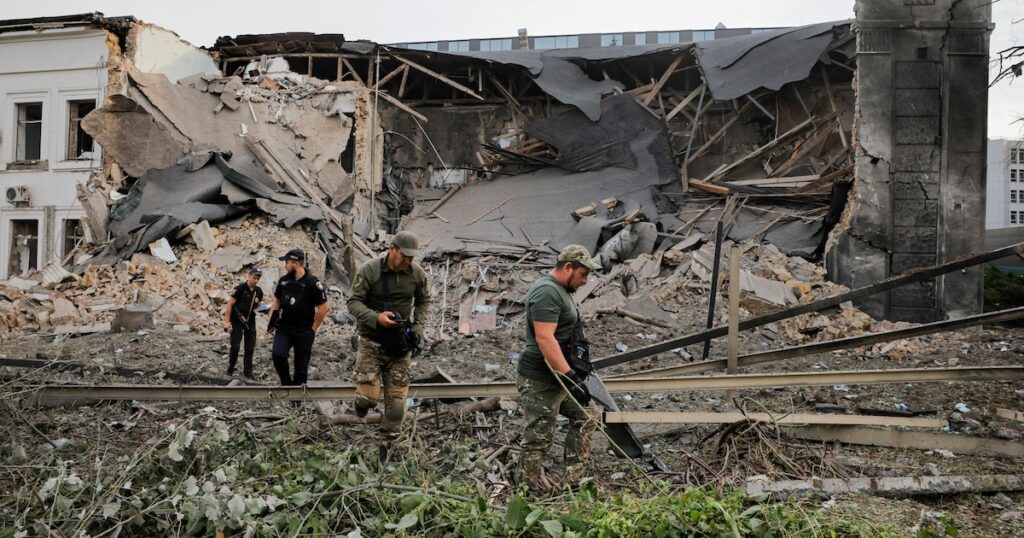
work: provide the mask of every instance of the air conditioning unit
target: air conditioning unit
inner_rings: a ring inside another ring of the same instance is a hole
[[[10,187],[6,189],[6,201],[11,204],[17,206],[30,205],[30,192],[28,186],[16,186],[14,187]]]

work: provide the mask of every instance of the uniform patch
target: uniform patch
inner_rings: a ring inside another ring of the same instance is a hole
[[[324,289],[324,287],[322,283],[323,282],[317,281],[316,286],[317,284],[318,290],[319,288],[322,292]]]

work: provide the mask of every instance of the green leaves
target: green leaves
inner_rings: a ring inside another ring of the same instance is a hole
[[[517,494],[510,501],[504,519],[506,526],[511,529],[523,529],[526,525],[526,517],[529,512],[529,505],[521,495]]]
[[[394,528],[396,530],[402,530],[407,529],[417,524],[419,520],[418,516],[415,512],[404,515],[399,522]]]
[[[166,518],[139,517],[131,521],[133,535],[168,535],[168,525],[177,526],[184,534],[211,535],[220,529],[227,535],[270,536],[315,535],[358,536],[429,536],[556,538],[635,536],[664,537],[686,535],[764,537],[786,535],[886,536],[886,529],[864,528],[861,523],[789,503],[773,503],[767,498],[748,497],[741,491],[701,489],[682,490],[663,484],[640,485],[638,493],[602,490],[595,481],[585,481],[576,493],[532,503],[520,494],[494,496],[493,482],[480,479],[471,442],[454,441],[435,450],[415,448],[387,470],[379,466],[375,447],[347,447],[341,450],[311,441],[297,443],[285,434],[271,440],[247,434],[231,437],[226,424],[216,417],[206,417],[202,427],[189,420],[167,431],[169,439],[129,466],[95,464],[79,478],[68,462],[59,462],[55,470],[27,484],[19,493],[44,500],[46,506],[34,509],[10,528],[24,528],[52,513],[62,517],[83,513],[124,519],[159,503],[160,510],[174,511]],[[98,495],[82,495],[83,488],[95,487]]]
[[[289,501],[296,506],[302,506],[309,502],[313,498],[313,494],[308,491],[300,491],[293,494],[288,497]]]
[[[558,520],[546,520],[541,522],[541,526],[551,538],[563,538],[564,536],[563,524]]]

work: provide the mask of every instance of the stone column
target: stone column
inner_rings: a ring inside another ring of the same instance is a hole
[[[986,0],[856,0],[856,28],[858,59],[855,87],[857,99],[855,123],[855,182],[842,231],[828,257],[828,268],[835,280],[857,288],[914,268],[942,263],[982,248],[984,235],[984,193],[987,96],[988,35],[991,29],[991,8]],[[980,312],[982,283],[980,268],[897,289],[862,301],[859,306],[875,317],[922,322]]]

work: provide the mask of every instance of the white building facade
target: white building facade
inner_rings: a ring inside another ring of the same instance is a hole
[[[217,65],[207,53],[187,43],[171,31],[127,17],[106,18],[100,12],[58,17],[0,21],[0,194],[0,280],[42,268],[50,262],[64,260],[79,242],[89,239],[101,241],[106,237],[92,237],[78,199],[76,185],[86,183],[92,174],[111,167],[102,160],[101,149],[81,127],[81,118],[102,104],[112,87],[117,89],[126,69],[163,74],[172,82],[197,73],[221,76]]]
[[[1024,140],[990,139],[988,143],[986,197],[986,230],[998,230],[1012,228],[1021,228],[1024,232]]]
[[[76,183],[86,182],[93,170],[100,166],[100,149],[80,127],[80,118],[101,104],[106,87],[109,53],[106,30],[83,26],[0,33],[0,191],[5,196],[0,202],[0,280],[65,257],[84,236],[83,213],[76,199]]]

